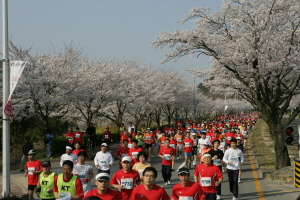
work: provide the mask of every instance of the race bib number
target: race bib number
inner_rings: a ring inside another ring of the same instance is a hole
[[[79,178],[83,181],[83,180],[85,177],[85,172],[79,172],[78,175]]]
[[[164,159],[167,160],[171,160],[171,155],[169,154],[164,154]]]
[[[77,138],[80,138],[80,134],[75,134],[76,139]]]
[[[128,156],[128,154],[121,154],[122,157]]]
[[[170,147],[175,148],[175,144],[170,144]]]
[[[231,140],[233,138],[231,137],[227,137],[227,140]]]
[[[138,154],[138,152],[132,152],[132,156],[137,156]]]
[[[190,143],[185,143],[185,147],[190,147]]]
[[[211,177],[201,177],[201,185],[204,186],[211,186]]]
[[[29,167],[28,170],[28,174],[33,175],[35,175],[33,173],[35,170],[35,168],[33,167]]]
[[[128,148],[132,148],[132,144],[128,144]]]
[[[105,139],[108,139],[110,137],[107,135],[105,135]]]
[[[177,138],[177,142],[181,142],[182,140],[182,138]]]
[[[139,174],[141,178],[143,175],[143,173],[144,169],[139,169]]]
[[[204,144],[200,144],[200,148],[204,148]]]
[[[213,164],[217,166],[220,166],[221,164],[220,159],[215,159],[214,161],[213,159]]]
[[[68,137],[68,140],[73,140],[73,138],[72,137]]]
[[[105,161],[100,161],[100,165],[103,166],[107,166],[107,162]]]
[[[71,198],[71,193],[69,192],[60,192],[59,197],[60,195],[60,199],[62,199],[64,197],[70,196]]]
[[[131,178],[127,178],[125,179],[121,179],[121,184],[123,189],[132,189],[133,187],[133,179]]]
[[[237,156],[232,156],[234,157],[230,157],[230,161],[234,163],[240,162],[239,161],[239,160]]]
[[[151,136],[146,136],[146,140],[150,140],[151,138]]]
[[[193,200],[193,197],[191,196],[179,196],[179,200]]]

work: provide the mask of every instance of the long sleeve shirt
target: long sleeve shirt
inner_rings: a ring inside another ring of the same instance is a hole
[[[227,169],[233,170],[237,170],[240,169],[239,161],[240,162],[242,163],[244,160],[244,156],[241,150],[237,148],[238,149],[234,149],[230,148],[226,150],[224,155],[223,160],[227,165]],[[232,164],[228,164],[228,162],[232,162]]]
[[[69,160],[73,162],[75,164],[76,164],[78,159],[77,155],[73,154],[67,155],[69,154],[64,154],[61,156],[60,165],[62,167],[64,161]]]
[[[33,144],[30,142],[27,143],[25,142],[22,147],[22,149],[23,155],[27,155],[30,150],[33,149]]]
[[[96,165],[98,165],[98,169],[105,170],[109,170],[113,163],[113,161],[114,161],[112,156],[110,152],[103,153],[101,150],[99,153],[98,151],[94,159],[95,166]]]

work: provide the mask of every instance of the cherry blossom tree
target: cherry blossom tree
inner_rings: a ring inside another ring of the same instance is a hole
[[[284,145],[284,127],[289,125],[295,117],[300,111],[300,104],[295,105],[295,109],[292,115],[285,119],[282,118],[289,106],[291,99],[300,92],[300,66],[299,68],[300,54],[299,48],[300,2],[297,0],[224,0],[221,9],[214,13],[210,13],[209,9],[196,7],[192,9],[182,23],[194,18],[195,28],[188,30],[176,31],[172,33],[166,32],[161,33],[156,40],[152,42],[155,49],[167,46],[175,49],[166,55],[164,61],[175,60],[183,56],[189,55],[193,56],[204,55],[210,56],[213,67],[207,70],[202,74],[205,76],[215,76],[214,80],[206,81],[205,85],[209,85],[211,89],[217,91],[221,89],[228,88],[238,91],[240,97],[246,100],[257,110],[262,113],[262,117],[266,122],[270,129],[270,133],[275,143],[275,151],[277,162],[277,168],[281,168],[290,165],[290,161],[286,145]]]
[[[26,60],[28,64],[25,68],[21,79],[16,89],[16,94],[13,99],[15,105],[14,107],[15,119],[26,117],[33,115],[37,116],[41,121],[44,128],[49,129],[51,124],[49,124],[51,117],[55,116],[59,121],[68,112],[69,106],[68,102],[66,101],[66,97],[76,88],[77,82],[78,74],[74,73],[79,66],[80,68],[81,51],[77,49],[72,45],[66,45],[62,51],[53,50],[49,53],[45,54],[38,54],[34,56],[31,55],[29,50],[22,50],[11,43],[12,59],[17,59]]]

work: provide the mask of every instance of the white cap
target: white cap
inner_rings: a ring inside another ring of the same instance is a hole
[[[131,162],[132,161],[130,157],[129,156],[125,156],[122,158],[122,162],[126,161]]]
[[[147,130],[150,130],[150,128],[147,128]]]
[[[98,180],[104,177],[108,177],[106,178],[110,179],[110,175],[106,173],[100,173],[96,175],[95,179]]]
[[[66,149],[72,150],[72,147],[68,146],[66,146]]]
[[[203,158],[207,157],[211,157],[211,155],[207,153],[203,155]]]
[[[241,137],[238,137],[235,139],[240,140],[241,140]]]
[[[197,135],[197,134],[193,132],[192,135],[193,136]]]
[[[107,147],[107,144],[106,143],[102,143],[101,146],[103,146]]]

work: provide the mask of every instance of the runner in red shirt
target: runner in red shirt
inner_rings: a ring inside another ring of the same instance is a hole
[[[124,146],[119,148],[116,154],[117,157],[118,155],[119,159],[119,166],[121,170],[122,168],[121,161],[123,157],[128,156],[129,156],[128,140],[124,140],[123,142]]]
[[[206,199],[207,200],[214,200],[217,198],[216,191],[216,186],[217,186],[222,182],[223,178],[222,173],[219,168],[215,165],[211,163],[211,155],[207,153],[203,155],[204,163],[198,165],[195,170],[194,173],[194,178],[195,182],[200,184],[201,187],[204,192]]]
[[[105,173],[100,173],[94,178],[96,179],[95,184],[97,187],[97,188],[90,191],[84,196],[83,200],[91,196],[96,196],[103,200],[119,200],[122,198],[120,192],[113,190],[109,188],[110,184],[110,178],[109,174]]]
[[[72,154],[78,155],[79,151],[80,152],[85,150],[81,148],[81,143],[77,142],[75,145],[75,150],[72,151]]]
[[[68,144],[73,148],[74,148],[73,143],[74,145],[74,134],[72,128],[69,128],[67,134],[66,132],[65,136],[68,140]]]
[[[199,184],[196,183],[189,180],[190,176],[190,172],[189,172],[188,168],[182,167],[184,168],[180,168],[178,172],[178,176],[181,182],[173,186],[172,191],[172,200],[179,200],[183,198],[191,200],[194,200],[205,199],[204,193],[203,192]]]
[[[192,161],[193,159],[192,148],[194,143],[193,139],[190,138],[190,132],[188,132],[186,133],[186,137],[183,141],[184,149],[185,161],[187,169],[188,167],[191,168]]]
[[[129,199],[134,188],[138,185],[140,181],[140,177],[138,172],[134,170],[131,169],[131,158],[128,156],[126,156],[122,158],[122,165],[123,169],[120,170],[115,173],[114,174],[112,178],[110,183],[112,187],[120,191],[121,191],[122,200],[129,200]]]
[[[133,141],[132,139],[132,148],[129,149],[129,156],[131,157],[132,161],[132,166],[136,163],[140,161],[137,159],[137,155],[141,150],[142,152],[142,148],[139,148],[138,146],[138,142],[135,138]]]
[[[75,200],[79,200],[83,198],[84,194],[82,183],[79,177],[76,176],[72,174],[73,168],[74,165],[72,161],[68,160],[67,160],[63,162],[62,168],[63,174],[57,175],[54,178],[54,189],[53,187],[54,194],[56,199],[67,200],[71,200],[71,199]],[[73,188],[65,187],[63,186],[64,182],[67,183],[67,182],[71,182],[72,186],[69,186]]]
[[[176,151],[175,149],[170,147],[170,141],[171,140],[167,139],[165,141],[165,147],[163,147],[161,148],[159,153],[158,156],[162,158],[162,175],[166,186],[171,184],[170,181],[172,170],[172,160],[174,160],[175,159]]]
[[[76,127],[76,132],[74,134],[74,144],[78,143],[79,141],[80,144],[84,144],[83,135],[82,131],[81,133],[79,127]]]
[[[148,160],[147,162],[151,162],[151,151],[153,139],[154,136],[153,133],[150,132],[150,128],[147,128],[147,129],[144,135],[143,134],[143,139],[145,146],[147,154],[149,155]]]
[[[35,160],[35,149],[34,151],[33,149],[29,151],[27,155],[28,155],[28,162],[26,162],[25,167],[25,172],[24,176],[25,178],[28,174],[28,192],[29,198],[30,200],[34,200],[33,195],[34,190],[36,187],[38,183],[38,179],[39,175],[42,171],[42,166],[40,162],[41,161]]]
[[[169,196],[163,188],[155,184],[154,183],[157,176],[157,172],[155,168],[153,167],[146,167],[143,173],[143,180],[144,184],[137,186],[133,191],[131,195],[130,200],[170,200],[170,198]]]
[[[109,147],[110,145],[110,143],[113,142],[112,137],[112,135],[110,131],[108,126],[107,125],[106,130],[103,134],[102,139],[103,143],[106,143]]]
[[[230,148],[230,139],[231,141],[232,137],[233,139],[235,134],[230,131],[232,130],[228,130],[228,131],[229,132],[225,133],[226,145],[226,149]]]

